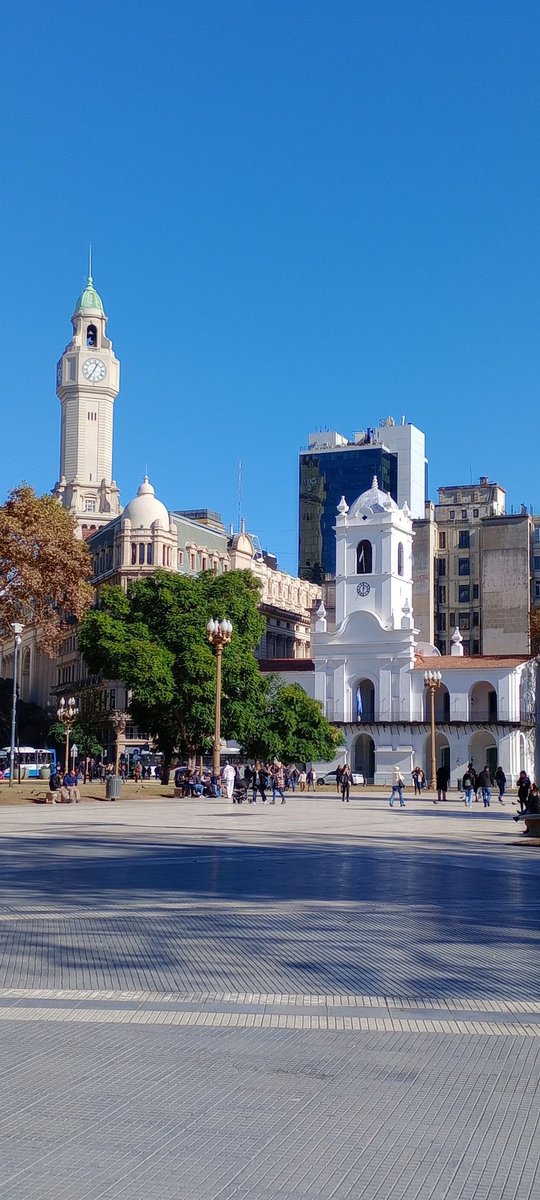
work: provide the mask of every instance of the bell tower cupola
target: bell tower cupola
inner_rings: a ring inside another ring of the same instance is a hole
[[[57,365],[57,393],[61,406],[60,476],[54,490],[63,505],[76,517],[82,536],[87,536],[120,513],[119,492],[112,474],[114,402],[119,391],[120,366],[107,333],[107,320],[102,300],[93,283],[90,260],[86,285],[77,300],[72,318],[73,335]]]

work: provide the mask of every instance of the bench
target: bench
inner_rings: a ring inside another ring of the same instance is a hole
[[[536,815],[525,816],[524,820],[527,828],[527,833],[532,837],[540,839],[540,814]]]

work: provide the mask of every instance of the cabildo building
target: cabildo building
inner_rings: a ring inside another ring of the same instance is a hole
[[[414,557],[412,520],[406,503],[402,508],[373,481],[372,486],[349,507],[342,498],[336,516],[336,621],[330,629],[322,603],[316,613],[312,635],[312,672],[283,666],[285,675],[296,680],[321,702],[328,719],[343,727],[349,764],[375,783],[388,784],[396,766],[409,778],[414,765],[421,765],[429,778],[431,774],[430,697],[425,672],[441,673],[435,689],[436,766],[448,766],[452,783],[457,782],[470,760],[478,771],[487,763],[494,769],[500,763],[510,783],[522,769],[535,776],[537,660],[518,655],[464,656],[460,631],[453,631],[451,655],[441,656],[434,646],[417,640],[412,603]]]

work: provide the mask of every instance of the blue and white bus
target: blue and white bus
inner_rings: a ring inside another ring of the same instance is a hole
[[[56,772],[57,758],[55,749],[38,749],[27,746],[20,746],[15,750],[14,767],[14,778],[19,779],[19,766],[21,779],[39,778],[42,768],[46,768],[52,773]],[[10,746],[0,749],[0,780],[10,779]]]

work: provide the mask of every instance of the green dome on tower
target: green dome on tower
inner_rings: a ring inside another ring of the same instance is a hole
[[[76,302],[75,311],[90,309],[97,310],[104,313],[104,307],[101,298],[93,285],[93,279],[89,273],[87,280],[87,284]]]

